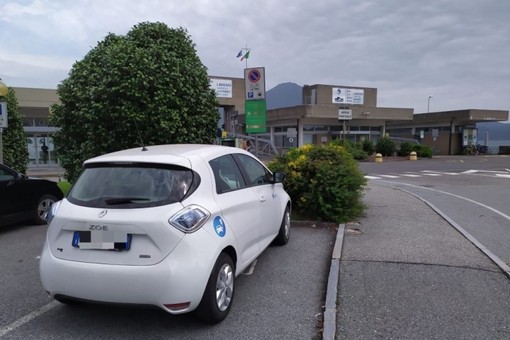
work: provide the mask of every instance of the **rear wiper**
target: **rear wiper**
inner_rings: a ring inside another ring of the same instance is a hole
[[[109,205],[117,205],[124,204],[135,203],[135,201],[146,201],[150,200],[148,198],[138,197],[124,197],[122,198],[115,198],[105,199],[105,203]]]

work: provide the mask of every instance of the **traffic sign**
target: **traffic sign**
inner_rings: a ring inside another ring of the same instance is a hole
[[[352,120],[352,110],[348,109],[339,109],[338,116],[338,120]]]

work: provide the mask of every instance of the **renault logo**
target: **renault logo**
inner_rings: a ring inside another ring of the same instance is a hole
[[[105,216],[107,214],[108,210],[105,209],[103,210],[100,212],[99,211],[98,217],[101,218]]]

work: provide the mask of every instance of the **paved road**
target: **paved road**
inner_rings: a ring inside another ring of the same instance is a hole
[[[508,201],[510,190],[510,156],[459,156],[457,157],[441,157],[437,159],[426,159],[418,161],[397,161],[380,164],[370,163],[360,163],[361,167],[371,181],[410,192],[428,201],[443,212],[507,265],[510,266],[510,214],[510,205]]]
[[[376,180],[371,180],[364,200],[369,207],[366,215],[357,222],[347,224],[340,266],[340,278],[338,286],[337,326],[336,339],[510,339],[510,280],[501,270],[469,241],[426,204],[414,196],[388,186]]]

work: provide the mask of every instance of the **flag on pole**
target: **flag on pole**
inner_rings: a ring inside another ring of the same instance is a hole
[[[245,55],[241,58],[241,61],[245,60],[243,59],[248,59],[249,58],[250,50],[248,50]]]
[[[238,54],[237,53],[237,58],[241,57],[242,55],[242,51],[244,50],[240,50]]]

